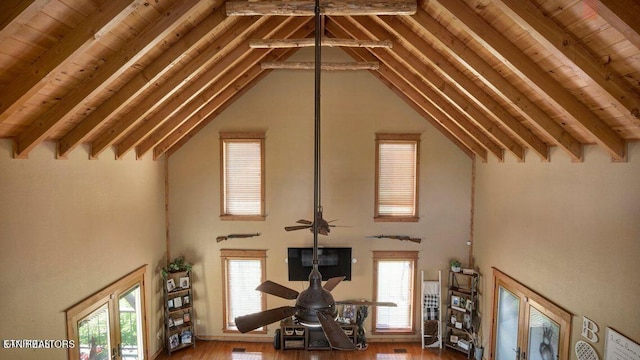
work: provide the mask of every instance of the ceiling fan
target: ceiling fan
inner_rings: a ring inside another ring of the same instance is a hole
[[[337,220],[327,221],[323,219],[322,214],[322,207],[316,212],[316,216],[315,221],[301,219],[295,222],[302,225],[285,226],[285,231],[292,231],[304,229],[309,229],[312,233],[314,230],[314,223],[318,223],[318,233],[322,235],[328,235],[331,227],[337,226],[330,223]]]
[[[347,304],[381,306],[397,306],[391,303],[360,301],[350,301],[336,302],[330,292],[346,277],[336,277],[328,279],[322,286],[322,276],[318,269],[318,234],[327,235],[333,225],[323,219],[320,201],[320,104],[321,22],[319,0],[315,0],[315,110],[314,115],[315,121],[314,134],[314,221],[302,220],[297,221],[298,225],[284,228],[288,231],[310,228],[313,233],[313,267],[309,276],[309,284],[308,288],[300,292],[271,281],[266,281],[258,286],[256,290],[286,299],[295,300],[295,306],[284,306],[252,314],[235,317],[235,324],[240,332],[245,333],[278,321],[291,317],[301,324],[311,327],[321,327],[331,347],[340,350],[356,350],[355,344],[349,339],[336,320],[338,315],[337,304]]]

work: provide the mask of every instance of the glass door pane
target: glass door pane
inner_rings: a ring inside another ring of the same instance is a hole
[[[108,303],[106,303],[79,321],[78,324],[79,344],[78,348],[80,353],[79,360],[105,360],[110,359],[111,355],[110,351],[111,345],[109,319],[109,310]]]
[[[559,359],[559,346],[560,326],[554,321],[533,306],[529,306],[528,345],[528,356],[529,360],[555,360]]]
[[[142,314],[140,284],[135,286],[120,296],[118,305],[119,313],[120,337],[120,349],[121,359],[126,360],[144,360],[143,341],[143,327]]]
[[[496,333],[496,360],[517,360],[519,317],[520,299],[516,296],[501,286],[499,286],[498,295]]]

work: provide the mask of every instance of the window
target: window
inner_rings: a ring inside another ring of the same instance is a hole
[[[392,333],[413,334],[415,330],[413,318],[415,303],[413,289],[418,255],[417,251],[374,251],[374,301],[395,303],[398,307],[373,307],[372,313],[373,333]]]
[[[266,309],[266,303],[265,296],[260,292],[254,289],[259,285],[265,281],[266,275],[266,250],[233,250],[221,249],[223,277],[224,284],[223,291],[223,310],[224,318],[223,332],[236,332],[238,331],[235,325],[235,318],[239,316],[259,312]],[[262,327],[253,332],[266,333],[266,328]]]
[[[375,221],[408,221],[413,222],[418,221],[418,182],[419,144],[420,134],[376,134],[376,172],[375,181],[376,185],[375,204]]]
[[[221,152],[221,218],[231,220],[264,220],[264,133],[244,132],[220,132]]]

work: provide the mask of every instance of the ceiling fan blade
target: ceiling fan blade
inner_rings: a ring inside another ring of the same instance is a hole
[[[312,225],[312,221],[307,220],[303,219],[299,219],[301,220],[296,221],[296,223],[308,225]]]
[[[300,225],[296,226],[289,226],[285,227],[285,230],[288,231],[299,230],[303,229],[307,229],[311,227],[311,225]]]
[[[297,291],[276,283],[268,280],[259,285],[256,290],[286,299],[293,300],[297,298],[299,294]]]
[[[236,326],[241,333],[245,333],[289,317],[296,313],[296,308],[291,306],[284,306],[282,307],[276,308],[252,314],[240,316],[235,318],[235,322]]]
[[[324,285],[324,289],[328,291],[332,291],[336,286],[346,278],[347,277],[344,276],[340,277],[335,277],[328,279]]]
[[[318,311],[317,316],[322,328],[329,343],[332,348],[340,350],[354,350],[356,349],[355,345],[352,340],[348,337],[340,326],[331,316],[322,311]]]
[[[397,307],[397,304],[396,304],[392,302],[377,302],[362,300],[346,300],[342,301],[336,301],[335,304],[338,305],[343,305],[347,304],[351,305],[368,306],[378,306],[393,307]]]

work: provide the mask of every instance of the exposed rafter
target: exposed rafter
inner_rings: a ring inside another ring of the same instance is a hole
[[[114,80],[122,74],[148,51],[160,43],[167,35],[175,30],[183,21],[191,16],[197,11],[201,11],[211,4],[194,0],[190,0],[178,3],[170,15],[155,23],[126,47],[107,60],[104,66],[97,71],[95,76],[77,88],[55,105],[37,121],[32,124],[28,130],[23,133],[16,139],[15,156],[19,158],[27,156],[29,151],[47,138],[61,122],[70,117],[73,112],[78,110],[86,99],[104,90]]]
[[[493,3],[512,18],[548,50],[566,65],[583,76],[597,83],[603,90],[604,95],[610,98],[614,105],[626,108],[630,119],[640,126],[640,96],[634,92],[630,85],[622,79],[621,75],[612,70],[610,64],[604,63],[576,38],[570,33],[559,26],[537,7],[533,6],[529,1],[511,0],[500,0]]]
[[[407,18],[426,30],[424,34],[431,40],[440,44],[442,49],[450,56],[462,64],[484,81],[487,86],[515,106],[521,115],[530,120],[535,128],[551,138],[553,142],[565,150],[574,161],[582,161],[582,144],[564,129],[514,85],[506,79],[482,58],[476,54],[464,43],[458,39],[443,26],[421,9],[415,16]]]
[[[55,72],[69,65],[98,41],[102,34],[111,30],[124,18],[131,14],[136,8],[136,2],[132,5],[131,0],[115,0],[107,2],[84,21],[72,32],[29,66],[29,69],[20,76],[14,79],[10,85],[6,87],[6,91],[0,92],[0,122],[4,121],[30,98],[50,82],[49,77]],[[35,3],[31,5],[37,9],[43,6]]]
[[[320,2],[320,15],[411,15],[416,12],[417,4],[415,0],[374,1],[352,0],[332,0]],[[286,1],[268,0],[266,1],[230,1],[226,3],[226,10],[228,15],[272,15],[295,16],[314,16],[314,1],[294,0]]]
[[[473,37],[477,41],[491,51],[493,55],[505,61],[506,65],[530,85],[539,91],[547,100],[561,108],[573,121],[592,136],[594,141],[601,145],[616,160],[624,160],[626,156],[626,146],[624,140],[611,128],[574,96],[564,88],[549,74],[543,70],[502,34],[491,26],[463,3],[438,0],[433,1],[457,18]]]
[[[154,157],[173,153],[263,77],[273,68],[313,68],[304,58],[284,61],[299,48],[314,46],[316,34],[323,47],[338,47],[352,57],[354,62],[325,64],[324,69],[363,67],[469,156],[501,161],[508,156],[523,162],[532,152],[544,161],[550,161],[551,147],[558,147],[575,162],[583,161],[582,145],[596,143],[616,161],[625,161],[626,141],[640,141],[640,41],[640,5],[632,0],[575,1],[568,5],[560,0],[497,0],[476,7],[473,0],[366,1],[362,0],[322,0],[318,35],[308,23],[314,14],[314,0],[246,1],[195,0],[147,2],[139,0],[90,1],[12,0],[0,4],[0,137],[14,139],[14,157],[26,158],[32,149],[47,140],[57,141],[57,158],[65,158],[78,148],[86,148],[93,159],[112,147],[118,160],[135,151],[137,158],[152,152]],[[240,16],[227,16],[227,9]]]

